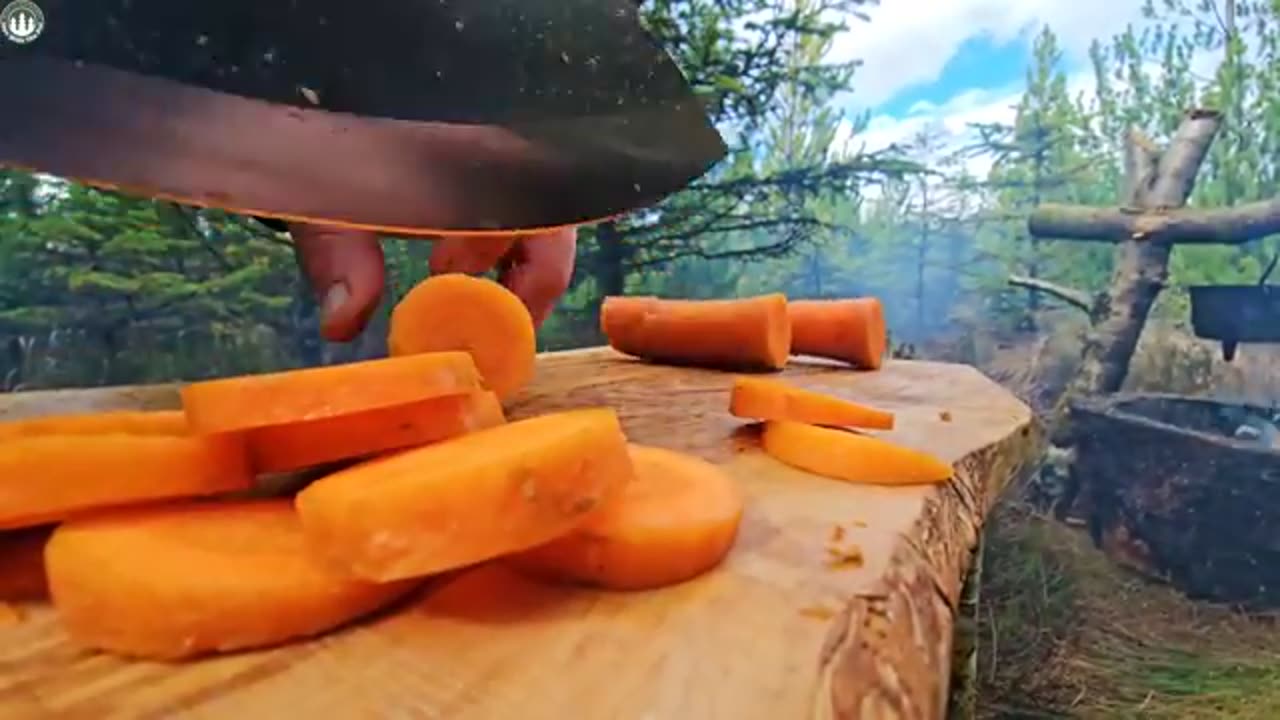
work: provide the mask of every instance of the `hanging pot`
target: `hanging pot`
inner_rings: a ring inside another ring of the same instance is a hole
[[[1234,357],[1237,344],[1241,342],[1252,343],[1280,343],[1280,285],[1234,285],[1230,286],[1193,286],[1189,288],[1193,331],[1197,337],[1222,341],[1224,359],[1230,362]]]

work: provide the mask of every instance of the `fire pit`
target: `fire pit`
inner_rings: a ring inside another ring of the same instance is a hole
[[[1127,565],[1169,582],[1191,597],[1226,602],[1256,609],[1280,607],[1280,431],[1276,409],[1175,395],[1133,394],[1073,402],[1072,414],[1076,448],[1075,467],[1094,541]]]

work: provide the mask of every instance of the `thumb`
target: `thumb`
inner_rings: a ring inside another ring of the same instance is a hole
[[[321,334],[330,342],[346,342],[358,335],[381,300],[384,280],[384,259],[378,236],[371,232],[297,223],[289,225],[299,263],[321,305]]]

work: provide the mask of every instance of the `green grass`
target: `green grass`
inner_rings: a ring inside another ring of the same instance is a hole
[[[1172,589],[1132,576],[1094,549],[1082,532],[1010,504],[999,509],[989,525],[984,572],[979,669],[981,718],[1137,718],[1161,720],[1258,719],[1280,717],[1280,626],[1273,617],[1249,617],[1219,606],[1190,601]]]

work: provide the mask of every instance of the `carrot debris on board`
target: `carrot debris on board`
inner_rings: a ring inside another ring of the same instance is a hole
[[[130,434],[121,431],[97,434],[35,435],[0,442],[0,530],[38,525],[61,520],[83,511],[132,503],[243,491],[251,488],[254,476],[242,434],[188,435]]]
[[[730,399],[730,413],[737,417],[761,420],[790,420],[818,425],[851,426],[885,430],[893,429],[895,416],[891,413],[866,406],[829,395],[805,389],[774,379],[750,377],[737,377],[734,382]]]
[[[817,300],[792,300],[788,302],[788,312],[792,329],[791,351],[796,354],[803,354],[840,360],[868,370],[876,370],[882,366],[887,343],[886,326],[881,302],[875,296],[849,299]]]
[[[951,465],[927,453],[895,444],[886,440],[846,430],[830,428],[789,421],[770,421],[765,424],[762,440],[765,451],[779,461],[814,474],[855,483],[890,485],[928,484],[943,482],[952,476]]]
[[[506,422],[498,397],[492,391],[477,391],[468,394],[439,397],[345,415],[282,425],[257,428],[247,431],[247,439],[255,470],[260,473],[278,473],[302,469],[340,460],[359,458],[381,452],[427,444]]]
[[[743,497],[732,479],[719,467],[697,457],[661,448],[631,444],[629,451],[636,477],[575,531],[510,558],[516,567],[531,574],[618,590],[652,589],[689,580],[719,565],[734,544],[744,507]]]
[[[318,550],[357,576],[379,581],[428,575],[468,565],[542,544],[577,527],[596,506],[634,477],[625,437],[614,409],[588,408],[532,417],[365,462],[321,478],[298,494],[295,500],[304,529]]]
[[[165,411],[111,411],[87,413],[48,415],[0,423],[0,442],[19,438],[44,435],[88,435],[115,432],[136,435],[179,435],[187,433],[187,420],[182,410]]]
[[[465,351],[471,355],[486,386],[504,400],[511,397],[533,378],[536,361],[536,333],[529,310],[515,294],[492,280],[456,273],[428,277],[408,292],[392,311],[388,339],[389,352],[395,357],[426,352]]]
[[[0,532],[0,601],[32,601],[45,599],[48,595],[43,556],[44,546],[52,531],[51,527],[44,526],[11,531]]]
[[[403,403],[408,398],[419,399],[467,393],[481,389],[479,373],[471,356],[464,352],[439,352],[253,375],[237,376],[189,384],[181,389],[183,406],[193,432],[208,433],[233,431],[334,417]]]
[[[601,327],[611,346],[617,351],[654,362],[758,370],[778,370],[786,365],[792,340],[785,295],[777,293],[757,297],[717,300],[686,300],[664,299],[649,296],[633,297],[612,296],[605,298],[601,310]]]
[[[355,579],[334,570],[311,553],[289,499],[253,501],[186,503],[105,512],[63,523],[54,531],[45,552],[51,599],[70,638],[81,645],[126,656],[168,660],[268,646],[322,633],[389,604],[415,587],[412,583],[377,584]]]

